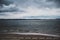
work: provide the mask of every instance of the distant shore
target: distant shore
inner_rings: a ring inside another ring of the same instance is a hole
[[[58,19],[0,19],[1,20],[60,20],[60,18]]]

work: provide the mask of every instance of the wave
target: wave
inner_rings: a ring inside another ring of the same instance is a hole
[[[0,33],[1,34],[14,34],[25,35],[36,35],[47,36],[56,37],[60,37],[59,35],[48,34],[38,33],[23,33],[15,32],[12,32],[8,33]]]

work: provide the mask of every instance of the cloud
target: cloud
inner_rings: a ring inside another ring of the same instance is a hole
[[[14,4],[11,4],[7,6],[5,5],[4,4],[2,8],[0,8],[0,12],[10,12],[17,11],[18,10]]]
[[[49,2],[54,2],[55,5],[56,3],[56,7],[59,8],[60,8],[60,0],[46,0]]]
[[[10,12],[17,11],[16,5],[11,1],[9,0],[5,1],[7,0],[0,0],[0,12]]]
[[[5,1],[7,0],[0,0],[0,6],[3,6],[3,3],[5,5],[9,5],[13,3],[13,2],[9,0]]]
[[[9,5],[14,3],[21,6],[22,7],[34,6],[43,7],[57,7],[55,6],[59,7],[60,6],[59,2],[60,4],[60,0],[1,0],[0,2],[0,6],[4,4],[5,5]]]
[[[60,13],[60,12],[58,12],[60,9],[56,9],[52,8],[54,9],[44,8],[40,8],[40,9],[32,7],[30,7],[23,10],[26,10],[26,12],[21,12],[23,13],[19,12],[12,12],[10,13],[9,11],[7,15],[9,16],[1,16],[1,18],[6,19],[54,19],[58,17],[59,17]],[[5,14],[6,14],[6,13],[5,12]]]
[[[0,8],[0,13],[5,12],[25,12],[25,11],[21,9],[14,4],[11,4],[7,6],[5,5],[4,4],[2,8]]]
[[[33,6],[41,8],[39,7],[45,7],[54,8],[58,8],[58,7],[60,4],[59,5],[60,1],[58,0],[12,0],[18,5],[19,5],[23,7],[26,7]]]
[[[60,12],[58,12],[60,9],[55,8],[57,9],[52,8],[54,9],[46,8],[39,8],[41,9],[38,8],[30,7],[25,10],[28,12],[23,15],[22,13],[23,17],[21,18],[25,19],[23,18],[28,19],[54,19],[59,17],[60,16]]]
[[[56,0],[13,0],[11,1],[9,0],[10,3],[8,5],[6,4],[2,4],[3,7],[0,7],[0,18],[5,19],[36,19],[34,18],[39,19],[55,19],[60,17],[60,11],[59,4],[59,0],[58,1]],[[12,2],[12,3],[11,4],[11,2]],[[1,4],[1,3],[0,2],[0,4]],[[57,5],[58,5],[58,6],[57,7]]]

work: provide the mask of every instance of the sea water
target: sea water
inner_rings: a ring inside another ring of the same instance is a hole
[[[60,35],[60,20],[54,19],[40,19],[42,20],[38,19],[32,19],[34,20],[30,19],[31,20],[27,19],[0,19],[0,33],[4,33],[13,32],[26,33],[40,33],[51,34]]]

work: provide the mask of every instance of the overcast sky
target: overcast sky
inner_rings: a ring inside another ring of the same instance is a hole
[[[60,18],[60,0],[0,0],[0,19],[53,19]]]

